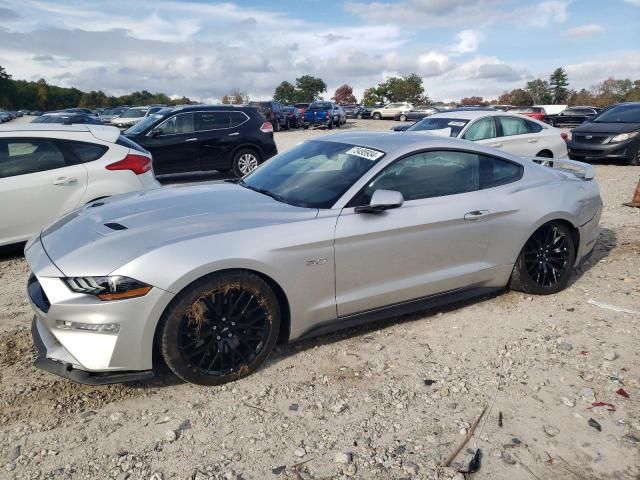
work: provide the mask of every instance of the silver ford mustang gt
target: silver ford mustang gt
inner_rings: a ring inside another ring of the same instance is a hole
[[[35,365],[48,371],[83,383],[100,384],[137,380],[153,376],[152,355],[157,351],[175,374],[188,382],[206,385],[221,384],[250,374],[265,360],[277,341],[293,340],[470,297],[508,287],[535,294],[553,294],[566,286],[573,267],[589,256],[595,244],[602,204],[591,166],[562,159],[551,166],[461,140],[407,133],[358,132],[330,135],[307,141],[276,157],[236,183],[172,187],[98,200],[60,219],[27,244],[25,254],[33,273],[28,282],[28,292],[35,314],[32,331],[39,355]]]

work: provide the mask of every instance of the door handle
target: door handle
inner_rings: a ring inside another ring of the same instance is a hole
[[[490,144],[489,146],[494,148],[498,148],[503,146],[503,144],[499,142],[495,142],[497,143]]]
[[[482,218],[487,216],[490,212],[487,210],[476,210],[469,212],[464,215],[464,219],[470,221],[474,221]]]
[[[58,177],[53,181],[53,185],[68,185],[72,184],[77,183],[78,179],[75,177]]]
[[[527,142],[530,143],[537,143],[538,139],[528,139]]]
[[[198,140],[198,138],[193,137],[195,138],[190,138],[185,140],[185,144],[187,142],[193,142]]]
[[[227,135],[229,136],[235,136],[239,135],[239,132],[234,132],[236,133],[231,133]]]

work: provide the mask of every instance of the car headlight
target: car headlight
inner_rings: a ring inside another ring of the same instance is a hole
[[[613,143],[620,142],[628,140],[637,136],[640,132],[636,131],[637,132],[631,132],[627,133],[619,134],[613,137],[610,141],[610,143]]]
[[[63,280],[71,290],[77,293],[81,293],[93,295],[104,301],[134,298],[146,295],[153,287],[137,280],[123,276],[107,276],[105,277],[68,277]]]

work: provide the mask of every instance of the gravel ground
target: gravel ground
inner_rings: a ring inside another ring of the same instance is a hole
[[[5,252],[0,264],[0,478],[193,479],[450,479],[462,480],[474,448],[482,450],[481,469],[471,477],[478,479],[637,479],[640,474],[640,312],[640,210],[621,206],[632,194],[640,173],[640,167],[597,165],[596,170],[605,204],[599,241],[591,262],[575,273],[570,288],[554,296],[535,297],[509,292],[277,348],[264,367],[248,378],[222,387],[205,388],[182,384],[168,373],[148,383],[102,387],[82,386],[35,370],[29,330],[31,315],[24,293],[28,270],[22,257]],[[486,405],[489,409],[470,442],[447,469],[438,464],[456,448]],[[298,131],[276,133],[280,151],[323,131]],[[359,121],[348,128],[388,129],[394,122]],[[590,300],[626,308],[629,314],[591,304]],[[615,405],[592,407],[595,401]]]

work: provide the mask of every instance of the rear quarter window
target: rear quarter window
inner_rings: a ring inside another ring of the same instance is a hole
[[[82,142],[68,141],[64,141],[63,144],[66,149],[81,163],[85,163],[94,161],[102,157],[107,152],[108,148],[107,146]]]

